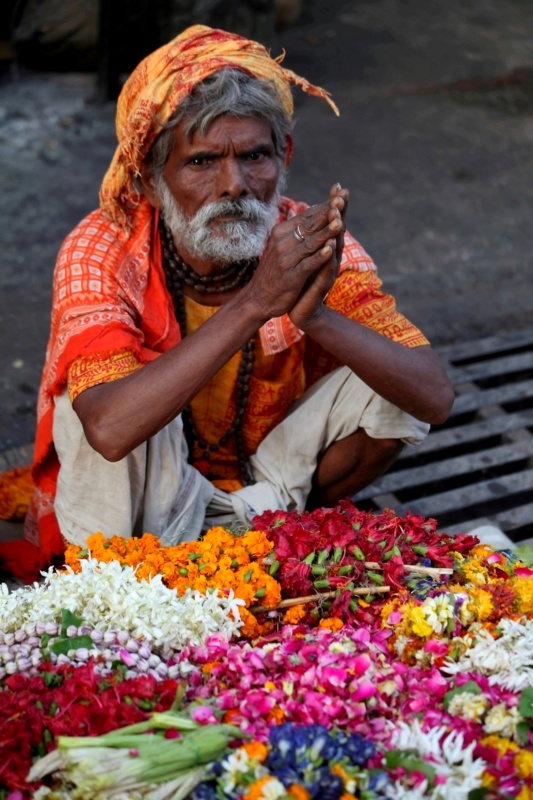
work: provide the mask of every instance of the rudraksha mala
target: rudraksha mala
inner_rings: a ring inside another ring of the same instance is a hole
[[[172,298],[176,317],[183,337],[186,337],[186,314],[183,290],[184,282],[200,292],[210,293],[219,292],[227,292],[250,281],[259,259],[243,261],[232,264],[225,273],[214,276],[200,276],[179,257],[171,233],[161,217],[160,226],[164,268],[167,286]],[[231,438],[235,437],[240,477],[245,485],[254,482],[245,452],[242,424],[248,401],[250,379],[253,370],[255,342],[251,339],[241,348],[241,359],[237,376],[236,409],[232,424],[217,443],[208,443],[198,432],[194,423],[191,407],[187,406],[182,413],[185,434],[192,457],[195,444],[202,450],[202,458],[210,464],[210,455],[226,445]]]

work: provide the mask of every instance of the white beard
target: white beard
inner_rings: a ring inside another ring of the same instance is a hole
[[[187,217],[178,204],[163,178],[156,180],[156,191],[161,204],[161,213],[166,224],[171,232],[178,252],[183,249],[190,257],[222,266],[260,256],[278,215],[279,191],[277,191],[269,202],[265,203],[256,199],[243,198],[235,200],[221,200],[205,205],[192,217]],[[214,220],[223,230],[222,234],[215,230],[208,224]],[[240,216],[242,219],[223,221],[224,216]],[[280,179],[278,190],[282,183]]]

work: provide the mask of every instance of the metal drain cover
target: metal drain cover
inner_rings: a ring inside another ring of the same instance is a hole
[[[467,531],[486,523],[498,526],[517,542],[533,537],[533,331],[488,338],[437,349],[455,386],[456,400],[450,417],[444,425],[434,428],[424,443],[415,449],[407,447],[388,473],[352,498],[359,507],[369,509],[393,508],[401,516],[408,511],[437,518],[440,527],[450,533]]]

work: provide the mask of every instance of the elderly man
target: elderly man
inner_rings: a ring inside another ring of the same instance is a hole
[[[239,520],[244,523],[266,508],[299,508],[330,504],[356,492],[386,469],[404,444],[422,441],[430,424],[445,420],[452,402],[452,388],[426,338],[396,310],[393,299],[381,291],[373,262],[345,229],[348,191],[335,183],[321,204],[310,207],[281,196],[291,153],[292,83],[332,103],[325,92],[286,70],[258,44],[224,32],[195,25],[143,61],[128,80],[118,101],[117,126],[119,145],[102,186],[99,209],[83,220],[62,245],[55,273],[51,336],[41,389],[34,475],[37,488],[27,522],[28,538],[41,547],[41,564],[60,552],[64,541],[80,543],[93,531],[129,536],[149,530],[169,543],[197,537],[209,524]]]

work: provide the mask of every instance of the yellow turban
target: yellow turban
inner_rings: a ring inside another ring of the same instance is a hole
[[[100,207],[127,234],[129,210],[139,202],[139,196],[132,182],[132,176],[138,175],[142,164],[156,138],[181,102],[191,93],[195,86],[213,73],[224,68],[236,68],[257,78],[273,82],[288,115],[293,115],[292,83],[308,93],[325,99],[338,115],[338,110],[326,91],[280,65],[283,56],[274,60],[262,45],[240,36],[200,25],[196,25],[187,29],[169,43],[146,57],[130,75],[122,90],[117,103],[116,129],[119,143],[100,190]]]

